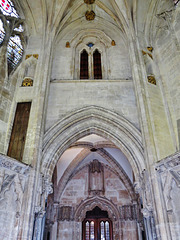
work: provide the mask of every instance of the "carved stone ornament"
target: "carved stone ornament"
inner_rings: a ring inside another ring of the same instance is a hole
[[[91,21],[95,19],[95,12],[91,10],[92,11],[86,11],[85,15],[86,19],[86,20]]]
[[[44,209],[40,206],[36,206],[35,209],[35,213],[36,213],[38,218],[43,218],[43,217],[46,212],[47,211],[43,210]]]
[[[153,212],[152,207],[147,205],[148,206],[144,207],[141,211],[144,217],[147,218],[152,216],[153,214],[152,215]]]
[[[142,51],[143,56],[147,54],[148,54],[148,55],[152,60],[153,58],[152,54],[143,50]],[[153,51],[148,50],[151,52]]]
[[[91,162],[89,166],[90,168],[90,172],[93,173],[98,172],[99,174],[102,170],[102,166],[100,162],[96,159],[94,159],[93,162]]]
[[[147,50],[151,52],[153,51],[153,47],[147,47]]]
[[[173,169],[179,166],[180,166],[180,153],[177,153],[173,155],[168,157],[160,162],[161,163],[157,164],[156,169],[159,173],[162,173],[171,170],[169,169]]]
[[[73,208],[69,206],[63,206],[59,208],[58,215],[58,219],[59,221],[63,221],[67,220],[65,221],[70,221],[74,219],[74,215],[73,217],[74,213]]]
[[[142,54],[144,55],[148,54],[143,50],[142,49]]]
[[[156,80],[154,76],[152,75],[150,75],[146,78],[148,78],[148,82],[152,84],[156,85]]]
[[[138,216],[138,209],[137,205],[125,205],[119,208],[120,214],[120,219],[123,220],[137,220]]]
[[[45,198],[49,197],[48,196],[48,195],[53,193],[53,185],[49,180],[48,178],[47,180],[46,176],[44,179],[43,177],[43,193],[45,194]]]
[[[102,164],[96,159],[94,159],[89,165],[89,185],[88,189],[89,195],[99,195],[104,194],[104,172]]]
[[[24,78],[24,80],[22,82],[22,87],[26,87],[33,86],[33,80],[30,78]]]
[[[27,175],[29,173],[30,169],[30,167],[20,162],[13,160],[9,157],[1,155],[0,156],[0,167],[10,170],[17,173],[24,174],[22,175]]]
[[[94,0],[84,0],[84,3],[88,4],[92,4],[96,1]]]
[[[66,48],[70,48],[70,43],[68,42],[66,42]]]
[[[111,45],[113,46],[117,45],[116,44],[115,40],[112,40]]]
[[[37,54],[30,54],[26,55],[25,59],[27,59],[31,57],[32,56],[37,59],[38,59],[39,55]]]

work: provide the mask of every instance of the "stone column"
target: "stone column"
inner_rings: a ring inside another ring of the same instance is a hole
[[[49,189],[50,185],[46,184],[48,180],[46,179],[41,179],[42,177],[40,171],[41,164],[42,146],[42,140],[44,132],[45,111],[49,85],[49,75],[51,71],[51,66],[52,40],[42,39],[42,43],[38,59],[37,64],[36,70],[34,78],[34,91],[31,108],[31,112],[28,127],[26,143],[26,147],[24,151],[23,161],[32,166],[33,172],[30,177],[28,189],[27,187],[26,192],[27,197],[24,205],[24,211],[26,213],[22,222],[21,220],[20,233],[20,239],[25,239],[29,240],[33,236],[34,213],[35,207],[40,206],[44,211],[45,207],[45,201],[50,193]],[[39,223],[42,220],[38,220]],[[48,37],[48,33],[46,36]]]
[[[144,152],[146,167],[149,174],[149,183],[147,187],[149,192],[148,196],[148,202],[151,202],[153,214],[155,217],[155,222],[157,229],[158,239],[169,240],[169,234],[167,233],[167,229],[164,223],[164,216],[163,218],[164,210],[159,200],[161,196],[160,197],[160,192],[158,188],[158,182],[157,178],[154,173],[155,173],[154,164],[158,161],[156,145],[154,138],[153,131],[152,121],[151,117],[152,117],[149,100],[148,99],[149,96],[147,88],[147,76],[146,71],[142,57],[142,54],[136,34],[133,35],[133,29],[131,33],[132,37],[129,42],[130,56],[134,86],[136,97],[137,104],[139,115],[139,120],[140,122],[145,152]]]
[[[35,213],[35,218],[34,229],[33,240],[43,240],[43,236],[44,230],[45,220],[46,212],[41,209],[41,210],[38,211],[40,212]]]

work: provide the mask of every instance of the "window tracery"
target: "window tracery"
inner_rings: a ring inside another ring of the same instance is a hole
[[[0,0],[0,47],[4,46],[6,49],[5,55],[6,53],[7,55],[8,73],[12,73],[10,72],[17,66],[21,59],[23,54],[23,32],[24,30],[22,25],[23,21],[20,18],[13,4],[10,0]]]
[[[180,0],[173,0],[175,6],[177,6]]]

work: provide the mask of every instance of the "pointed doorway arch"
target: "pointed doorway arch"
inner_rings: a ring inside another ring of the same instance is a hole
[[[112,223],[108,216],[108,215],[107,211],[103,211],[98,207],[97,206],[91,211],[87,211],[86,213],[86,217],[83,222],[82,225],[82,239],[85,240],[96,240],[100,239],[105,240],[112,240],[112,231],[113,231],[112,227]]]

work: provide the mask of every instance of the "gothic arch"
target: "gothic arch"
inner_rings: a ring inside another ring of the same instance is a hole
[[[113,221],[117,221],[120,217],[119,211],[118,210],[116,206],[109,200],[104,197],[96,196],[94,197],[88,198],[79,205],[75,211],[74,217],[75,219],[75,221],[79,221],[82,222],[86,215],[86,212],[89,211],[90,211],[97,206],[101,209],[107,211],[110,219]]]
[[[109,110],[100,107],[94,106],[90,106],[78,110],[68,115],[64,118],[58,122],[46,132],[44,139],[43,148],[43,152],[41,170],[42,174],[51,179],[52,173],[53,175],[54,168],[63,152],[75,142],[79,139],[83,137],[93,133],[101,136],[110,140],[122,151],[129,161],[133,169],[135,177],[136,179],[145,167],[143,155],[143,148],[142,143],[141,134],[138,129],[133,126],[128,120],[121,116]]]
[[[69,165],[65,171],[57,186],[57,194],[55,190],[54,192],[56,201],[58,201],[59,198],[60,200],[61,195],[63,192],[67,184],[76,173],[80,171],[85,167],[88,165],[86,164],[81,167],[82,168],[77,168],[74,172],[74,170],[85,157],[90,153],[90,149],[84,149],[83,151],[78,154],[75,158]],[[133,185],[126,173],[125,173],[123,169],[116,161],[116,160],[103,149],[99,149],[98,148],[97,153],[102,156],[109,162],[111,162],[113,170],[111,167],[107,167],[113,171],[118,176],[126,188],[128,192],[130,197],[134,200],[136,200],[136,196],[137,197],[134,191]]]

